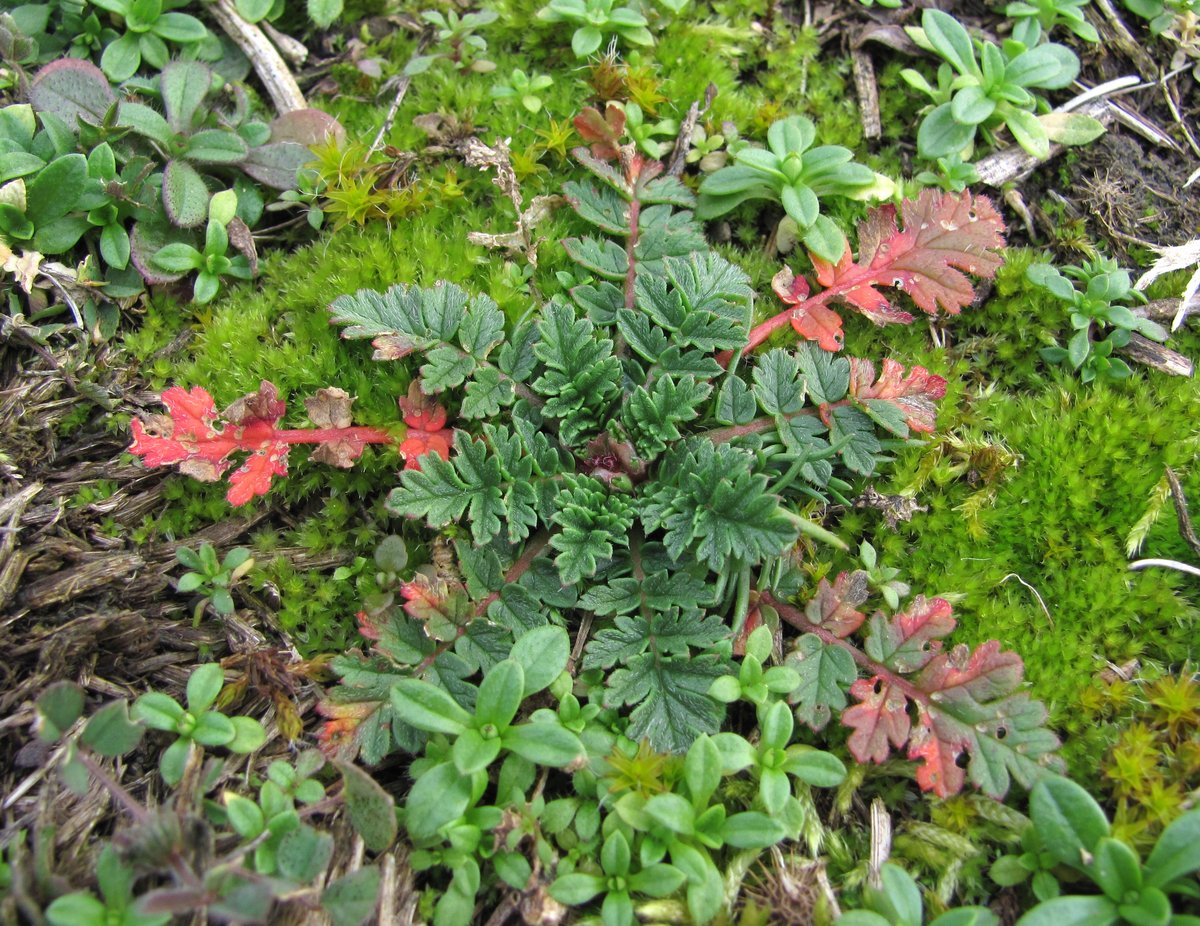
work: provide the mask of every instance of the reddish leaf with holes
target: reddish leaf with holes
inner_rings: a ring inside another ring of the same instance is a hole
[[[287,409],[275,386],[264,380],[258,390],[235,401],[218,417],[212,397],[201,386],[186,390],[171,386],[161,395],[168,414],[147,416],[132,421],[133,442],[129,450],[148,466],[179,464],[180,472],[203,481],[216,481],[236,464],[229,457],[236,452],[249,455],[229,476],[228,502],[237,506],[269,491],[274,477],[287,475],[289,448],[295,444],[319,444],[313,459],[348,466],[367,443],[394,443],[388,433],[369,427],[331,426],[308,429],[279,429],[277,425]],[[348,413],[349,397],[339,390],[322,390],[313,406],[318,419],[343,420]]]
[[[844,638],[855,632],[865,620],[865,614],[856,608],[868,599],[869,590],[866,573],[857,571],[852,573],[841,572],[831,585],[827,579],[821,579],[816,593],[806,607],[805,614],[809,622],[826,630],[838,638]]]
[[[1003,261],[998,251],[1004,244],[1004,222],[986,197],[974,197],[968,192],[952,194],[926,189],[914,200],[904,200],[901,205],[902,230],[897,223],[895,206],[887,205],[871,211],[859,228],[859,256],[857,262],[851,261],[848,250],[836,266],[812,255],[817,279],[827,290],[836,290],[837,298],[850,303],[878,324],[912,321],[910,314],[896,310],[875,287],[888,286],[903,289],[926,314],[935,315],[941,310],[954,315],[974,300],[974,287],[965,273],[990,279]]]
[[[743,352],[754,349],[778,328],[790,323],[799,334],[834,352],[842,347],[841,319],[828,305],[836,300],[851,305],[878,325],[913,322],[912,314],[894,306],[881,289],[888,287],[904,290],[924,312],[934,316],[940,311],[955,315],[975,299],[974,287],[967,274],[990,279],[1002,263],[1004,222],[986,197],[925,190],[914,200],[904,200],[899,208],[904,228],[898,224],[896,207],[888,205],[871,210],[859,229],[859,258],[855,262],[849,247],[835,265],[810,254],[820,292],[810,293],[810,283],[785,268],[772,280],[776,294],[792,307],[753,328]],[[726,367],[733,354],[727,350],[715,358]]]
[[[907,697],[895,680],[889,680],[881,675],[868,679],[859,679],[850,686],[850,694],[861,702],[845,710],[842,716],[842,723],[852,728],[847,744],[852,755],[860,762],[882,763],[889,757],[892,748],[901,748],[908,741],[911,729],[911,722],[907,712]]]
[[[851,357],[850,395],[861,403],[886,403],[894,406],[903,417],[908,427],[915,431],[929,433],[935,429],[936,419],[935,402],[946,396],[946,379],[931,373],[923,367],[915,365],[905,377],[903,365],[894,360],[885,359],[878,380],[874,379],[876,370],[870,361]]]
[[[973,649],[961,644],[945,651],[941,641],[956,628],[951,606],[945,599],[916,597],[898,614],[875,613],[866,624],[861,643],[850,636],[864,623],[857,607],[866,599],[867,575],[862,571],[839,575],[833,584],[823,580],[805,612],[763,593],[762,601],[774,608],[782,619],[806,635],[807,645],[796,647],[801,661],[840,647],[867,677],[854,679],[847,690],[856,703],[842,711],[841,721],[851,729],[847,747],[858,761],[882,763],[899,752],[918,762],[917,780],[922,788],[943,797],[958,793],[968,781],[992,797],[1003,798],[1013,778],[1028,788],[1044,772],[1063,768],[1055,753],[1060,741],[1046,726],[1047,709],[1023,690],[1023,664],[1016,654],[1003,651],[995,640]],[[843,708],[846,701],[837,691],[810,693],[809,716]]]
[[[426,453],[435,453],[445,460],[449,459],[453,436],[453,429],[446,428],[447,413],[444,407],[422,392],[418,380],[414,380],[410,386],[407,397],[400,398],[398,402],[408,429],[405,439],[400,445],[400,453],[406,458],[405,469],[419,469],[419,458]]]

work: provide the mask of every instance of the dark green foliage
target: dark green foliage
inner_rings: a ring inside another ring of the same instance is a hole
[[[576,155],[602,184],[569,184],[568,200],[581,217],[624,243],[588,236],[563,242],[580,265],[603,279],[559,275],[573,284],[570,300],[554,296],[534,325],[521,320],[507,338],[495,303],[447,283],[423,290],[405,286],[339,298],[330,309],[352,338],[373,337],[377,360],[422,354],[421,390],[438,395],[463,385],[462,418],[493,413],[478,406],[481,393],[507,409],[510,424],[458,430],[449,461],[429,453],[403,475],[388,508],[438,529],[462,521],[474,544],[507,568],[527,569],[544,548],[552,552],[558,582],[602,615],[635,610],[627,580],[657,583],[663,600],[707,575],[722,590],[714,604],[739,627],[745,619],[753,572],[780,575],[775,563],[803,535],[830,536],[786,507],[788,499],[819,498],[848,485],[832,476],[838,455],[850,470],[870,474],[891,439],[879,440],[875,419],[899,438],[909,435],[903,410],[886,400],[848,398],[852,364],[804,347],[797,356],[774,350],[758,359],[751,386],[713,361],[713,351],[740,349],[746,342],[749,321],[747,280],[732,264],[697,248],[703,244],[691,214],[671,207],[691,204],[691,193],[628,147],[619,170],[581,150]],[[598,635],[592,664],[614,665],[605,703],[634,707],[628,732],[661,749],[685,749],[698,732],[714,732],[721,713],[706,691],[723,664],[709,630],[685,630],[698,612],[693,606],[653,604],[640,589],[640,626],[630,617],[619,631],[635,637],[616,650]],[[436,587],[418,594],[434,608],[416,613],[434,639],[461,639],[471,625],[453,590]],[[431,629],[430,618],[445,622],[448,607],[453,636]],[[719,385],[721,396],[714,411],[710,399]]]

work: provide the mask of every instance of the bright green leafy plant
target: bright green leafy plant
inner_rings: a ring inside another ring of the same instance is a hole
[[[100,66],[109,78],[120,83],[133,76],[144,61],[156,70],[163,70],[172,54],[167,42],[184,47],[203,41],[209,34],[202,22],[190,14],[179,12],[175,8],[186,4],[178,0],[90,0],[98,7],[117,17],[126,31],[106,46],[100,60]]]
[[[1070,324],[1074,330],[1066,348],[1057,345],[1041,349],[1041,357],[1052,363],[1067,363],[1080,372],[1081,381],[1124,379],[1132,373],[1129,367],[1121,358],[1113,356],[1113,351],[1128,344],[1133,332],[1161,343],[1169,335],[1162,326],[1134,313],[1129,306],[1146,303],[1145,295],[1133,287],[1129,272],[1119,268],[1113,259],[1100,257],[1078,266],[1055,267],[1051,264],[1035,263],[1027,268],[1026,277],[1034,285],[1049,292],[1068,306]],[[1080,292],[1073,281],[1081,282],[1085,288]],[[1109,328],[1106,338],[1097,336]]]
[[[5,183],[0,189],[0,235],[11,248],[23,247],[45,254],[60,254],[73,248],[90,224],[84,215],[89,189],[88,161],[76,151],[68,130],[61,120],[44,114],[38,119],[29,105],[12,105],[0,110],[0,137],[6,150],[0,156],[0,179]]]
[[[237,753],[249,753],[259,748],[265,740],[265,731],[258,721],[244,717],[228,717],[211,708],[224,685],[224,673],[219,665],[210,663],[194,668],[187,685],[186,708],[169,695],[159,692],[147,692],[138,698],[131,710],[132,719],[154,729],[174,734],[178,737],[160,756],[159,769],[164,781],[172,785],[179,783],[193,747],[211,747],[220,746]]]
[[[195,615],[197,624],[205,608],[210,604],[219,615],[227,616],[234,612],[234,603],[230,590],[254,565],[254,560],[249,550],[243,547],[234,547],[220,561],[212,543],[204,542],[196,551],[184,545],[176,549],[176,559],[189,570],[180,577],[176,584],[176,590],[182,593],[199,593],[202,597],[196,606]]]
[[[897,865],[888,863],[879,870],[880,881],[878,885],[868,885],[864,890],[861,908],[843,914],[835,921],[837,926],[921,926],[925,921],[921,889],[911,875]],[[929,921],[929,926],[1000,926],[1000,918],[985,906],[953,908]]]
[[[817,132],[812,122],[804,117],[795,116],[774,122],[768,130],[768,145],[766,149],[748,146],[739,147],[732,155],[735,163],[706,177],[701,185],[697,214],[702,219],[714,218],[728,212],[745,201],[766,199],[779,202],[796,226],[798,236],[809,250],[826,261],[837,262],[846,250],[846,238],[840,228],[820,210],[822,197],[841,196],[862,200],[887,199],[895,189],[889,179],[854,161],[852,152],[841,146],[813,146]]]
[[[1015,33],[1022,29],[1020,21],[1035,21],[1046,36],[1057,26],[1063,26],[1084,41],[1094,43],[1099,41],[1099,35],[1095,27],[1086,19],[1085,10],[1091,0],[1016,0],[1005,7],[1005,16],[1019,21],[1014,28]]]
[[[224,85],[209,67],[194,61],[170,61],[155,83],[127,84],[120,99],[103,72],[88,61],[65,57],[42,68],[28,84],[29,105],[7,107],[0,121],[0,176],[7,180],[0,198],[0,235],[11,249],[47,255],[72,254],[82,262],[68,275],[74,291],[86,294],[75,314],[101,337],[110,336],[117,326],[116,301],[139,295],[145,283],[169,283],[194,269],[203,271],[195,286],[200,297],[211,298],[221,274],[246,276],[257,265],[251,229],[262,217],[267,190],[295,188],[298,168],[312,157],[308,146],[341,129],[331,117],[315,110],[297,110],[268,123],[254,117],[243,89]],[[199,229],[209,219],[212,190],[231,190],[215,211],[216,224],[201,243]],[[163,257],[179,270],[168,270],[153,258],[166,246],[176,246]],[[217,89],[227,90],[234,106],[228,110],[218,104]],[[230,196],[236,214],[226,217]]]
[[[1018,144],[1036,158],[1048,158],[1051,139],[1071,144],[1088,143],[1104,131],[1099,121],[1079,113],[1038,117],[1049,106],[1034,91],[1067,88],[1079,73],[1079,58],[1065,46],[1049,42],[1031,47],[1012,39],[998,45],[988,41],[976,41],[955,18],[937,9],[925,10],[920,28],[907,30],[917,43],[945,61],[939,68],[936,88],[915,70],[905,69],[901,75],[910,85],[933,98],[934,106],[922,121],[917,133],[918,151],[922,157],[932,159],[957,154],[970,158],[978,135],[988,144],[995,144],[995,131],[1006,126]]]
[[[51,926],[163,926],[170,921],[170,914],[141,912],[133,902],[133,886],[135,879],[133,870],[122,862],[115,848],[107,845],[101,852],[96,863],[96,873],[101,899],[86,891],[73,892],[57,898],[46,908],[45,915]]]
[[[421,19],[433,27],[435,36],[435,48],[431,54],[414,57],[406,66],[405,73],[411,76],[424,72],[435,62],[441,60],[449,61],[457,70],[468,70],[480,73],[486,73],[494,70],[496,64],[480,56],[487,52],[487,41],[475,31],[496,21],[498,13],[488,9],[462,14],[451,9],[444,12],[437,10],[429,10],[421,12]]]
[[[275,759],[260,779],[254,772],[214,759],[193,767],[200,773],[169,781],[167,798],[148,807],[140,803],[98,759],[128,756],[142,741],[145,726],[159,715],[173,714],[178,705],[167,694],[152,692],[142,696],[131,718],[126,701],[111,702],[84,719],[84,689],[64,681],[47,688],[37,699],[38,736],[46,744],[62,743],[55,760],[61,780],[76,794],[85,794],[92,779],[104,789],[125,817],[119,829],[120,852],[108,845],[99,854],[94,868],[101,898],[84,889],[65,893],[47,905],[44,918],[53,926],[161,926],[172,919],[203,911],[219,920],[267,922],[276,900],[306,894],[309,907],[319,906],[340,926],[359,926],[374,910],[379,891],[380,871],[370,864],[325,884],[334,849],[333,837],[312,824],[319,817],[340,808],[370,851],[383,852],[398,834],[393,799],[361,770],[341,763],[342,787],[332,798],[315,778],[326,760],[314,750],[299,754],[294,763]],[[189,706],[202,703],[221,686],[221,668],[211,663],[195,671],[188,683]],[[262,725],[248,717],[225,718],[210,711],[198,715],[206,739],[230,722],[262,743]],[[155,884],[140,894],[134,889],[142,874]],[[251,784],[257,788],[257,798],[246,796]],[[198,841],[210,851],[196,854]]]
[[[183,242],[170,243],[156,251],[151,259],[156,267],[168,273],[185,273],[196,271],[193,287],[193,300],[201,305],[212,300],[218,292],[222,277],[231,277],[244,280],[252,279],[253,272],[245,254],[235,254],[232,258],[228,256],[230,240],[227,228],[236,217],[237,197],[231,189],[213,195],[208,204],[209,214],[203,251]]]
[[[626,116],[625,131],[643,152],[653,158],[661,158],[670,148],[665,142],[655,141],[656,137],[674,138],[679,130],[678,122],[670,119],[662,119],[653,123],[647,121],[640,106],[632,102],[622,104]]]
[[[1178,22],[1187,18],[1200,16],[1200,0],[1124,0],[1124,5],[1137,15],[1150,21],[1150,30],[1155,35],[1161,35],[1167,32]]]
[[[576,57],[583,58],[598,51],[606,36],[616,36],[628,43],[645,46],[653,44],[653,38],[647,27],[646,17],[629,6],[614,6],[616,0],[553,0],[537,13],[540,20],[551,23],[566,22],[576,26],[571,45]]]
[[[975,165],[964,161],[958,152],[942,157],[935,158],[936,170],[925,170],[916,174],[914,180],[926,186],[936,186],[946,191],[961,192],[979,181],[979,175]]]
[[[1042,855],[1048,855],[1054,864],[1091,882],[1100,890],[1099,894],[1066,894],[1047,898],[1020,917],[1019,926],[1109,926],[1116,923],[1131,926],[1154,923],[1195,926],[1200,917],[1173,912],[1174,898],[1195,898],[1195,880],[1189,877],[1200,869],[1200,810],[1185,812],[1164,830],[1144,861],[1128,844],[1111,836],[1107,815],[1083,787],[1067,779],[1051,776],[1036,784],[1030,796],[1030,827],[1036,834],[1036,852],[1001,858],[992,871],[1003,884],[1017,883],[1031,872],[1047,871]],[[1039,894],[1059,892],[1043,889]]]
[[[551,766],[566,766],[583,758],[585,749],[575,734],[555,722],[519,724],[513,722],[523,700],[550,685],[565,669],[568,656],[568,638],[562,628],[548,627],[535,630],[517,640],[512,657],[496,663],[484,676],[475,699],[474,714],[461,707],[444,689],[421,679],[403,679],[390,688],[394,713],[412,726],[429,733],[440,733],[452,738],[451,756],[454,769],[465,783],[474,773],[483,771],[503,753],[514,753],[534,763]],[[418,830],[416,815],[449,813],[454,797],[445,793],[431,802],[425,788],[415,789],[409,800],[409,827]],[[422,823],[419,830],[436,829],[436,825]]]
[[[522,69],[513,69],[508,84],[496,83],[490,92],[494,99],[506,101],[512,100],[518,102],[531,113],[536,113],[541,110],[543,103],[539,93],[553,86],[553,78],[545,74],[527,75]]]
[[[658,863],[631,871],[632,858],[628,840],[618,829],[606,838],[600,856],[601,874],[578,872],[562,875],[551,884],[550,893],[557,901],[574,906],[584,905],[600,894],[604,895],[601,909],[602,919],[606,926],[633,926],[635,919],[632,895],[643,895],[651,897],[664,897],[675,893],[685,880],[684,874],[670,864]]]

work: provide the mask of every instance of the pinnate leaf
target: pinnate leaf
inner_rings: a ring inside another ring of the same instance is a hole
[[[908,313],[895,309],[877,287],[892,286],[903,289],[926,314],[957,313],[974,299],[974,288],[966,274],[989,278],[1003,262],[998,251],[1004,244],[1002,219],[986,197],[974,197],[968,192],[953,194],[926,189],[916,200],[904,200],[901,206],[903,229],[898,226],[895,207],[888,205],[872,210],[859,228],[859,259],[853,262],[848,249],[836,266],[813,254],[817,281],[840,299],[852,305],[877,324],[912,321]]]

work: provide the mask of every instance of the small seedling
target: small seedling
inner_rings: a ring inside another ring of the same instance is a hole
[[[219,615],[228,616],[234,613],[235,608],[230,589],[252,569],[255,563],[249,550],[243,547],[231,549],[220,562],[212,543],[204,542],[197,551],[183,545],[176,550],[176,559],[190,570],[179,578],[175,588],[182,593],[198,593],[202,596],[194,610],[194,625],[198,626],[204,611],[210,604]]]
[[[494,99],[505,101],[519,101],[523,107],[531,113],[537,113],[542,109],[543,103],[539,93],[553,86],[553,78],[545,74],[527,75],[522,69],[513,69],[508,85],[501,83],[493,86],[491,94]]]
[[[1071,326],[1075,331],[1066,348],[1056,345],[1041,350],[1041,357],[1051,363],[1069,362],[1073,369],[1078,370],[1082,381],[1124,379],[1132,374],[1125,360],[1112,356],[1114,349],[1126,346],[1134,332],[1155,341],[1164,342],[1168,335],[1164,328],[1144,317],[1135,315],[1127,304],[1142,304],[1146,302],[1144,294],[1133,287],[1128,271],[1121,269],[1111,258],[1098,258],[1078,266],[1067,266],[1060,269],[1048,264],[1033,264],[1026,270],[1026,277],[1034,285],[1049,292],[1068,304]],[[1073,280],[1083,283],[1084,290],[1077,289]],[[1105,329],[1110,329],[1106,337],[1098,338]]]

